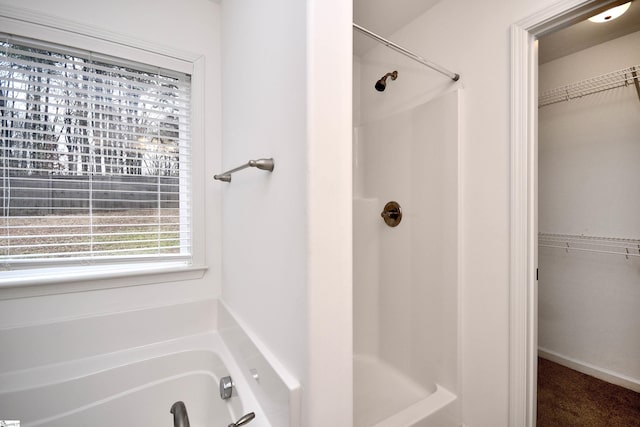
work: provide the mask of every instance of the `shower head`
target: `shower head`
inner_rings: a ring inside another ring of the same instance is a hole
[[[386,86],[386,79],[390,76],[392,80],[396,80],[398,76],[398,72],[397,71],[393,71],[384,75],[381,79],[377,81],[375,85],[375,89],[381,92],[385,90]]]

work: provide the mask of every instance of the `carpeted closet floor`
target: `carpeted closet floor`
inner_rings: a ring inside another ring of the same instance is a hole
[[[537,427],[640,427],[640,394],[624,388],[608,383],[557,364],[548,360],[539,358],[538,377]]]

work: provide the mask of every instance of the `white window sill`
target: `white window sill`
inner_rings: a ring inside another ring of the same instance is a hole
[[[155,264],[133,264],[102,266],[49,268],[38,270],[21,270],[0,272],[0,300],[83,291],[182,281],[199,279],[203,277],[207,267],[164,262]]]

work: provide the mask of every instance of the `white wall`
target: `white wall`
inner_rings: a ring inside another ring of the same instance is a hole
[[[638,193],[640,149],[640,104],[636,88],[632,85],[548,106],[539,109],[539,228],[540,232],[637,239],[640,235],[640,224],[637,213],[640,208],[640,197]],[[640,335],[637,330],[640,320],[637,304],[640,299],[640,259],[621,256],[543,248],[539,252],[539,345],[542,350],[597,370],[631,380],[640,390]],[[539,83],[541,91],[640,64],[640,31],[550,62],[540,67]]]
[[[640,236],[640,224],[637,214],[640,204],[636,184],[640,178],[640,170],[637,163],[640,158],[640,121],[638,117],[640,103],[634,85],[625,88],[603,92],[567,102],[553,104],[539,109],[539,205],[539,230],[543,232],[634,238]],[[592,77],[640,64],[640,31],[545,64],[540,67],[539,83],[541,92]]]
[[[306,349],[307,277],[306,259],[308,215],[305,203],[307,182],[306,105],[307,100],[306,81],[305,4],[288,1],[271,2],[229,0],[222,3],[223,127],[223,169],[230,169],[254,158],[273,157],[275,161],[274,173],[251,170],[235,173],[230,184],[219,184],[223,189],[223,299],[269,346],[277,357],[299,377],[305,372]]]
[[[220,192],[219,185],[209,178],[220,169],[220,105],[219,30],[220,6],[207,0],[194,0],[179,5],[168,0],[152,1],[134,1],[116,0],[100,4],[78,0],[57,1],[53,9],[50,2],[43,0],[1,0],[0,7],[16,7],[32,11],[37,14],[50,14],[63,20],[72,21],[113,34],[121,41],[133,40],[145,42],[171,50],[188,52],[205,58],[205,100],[203,113],[207,119],[204,130],[205,142],[203,163],[207,178],[206,182],[199,181],[195,183],[205,197],[195,200],[196,214],[207,219],[203,229],[195,232],[206,234],[205,262],[210,268],[202,279],[180,281],[173,280],[166,283],[14,299],[0,301],[0,327],[23,324],[44,322],[93,314],[114,312],[150,306],[172,304],[192,300],[212,298],[220,294]],[[118,284],[127,284],[128,279],[121,279]],[[55,283],[50,289],[55,292]],[[157,279],[161,282],[167,279]]]
[[[223,300],[302,384],[304,426],[350,425],[351,421],[351,48],[351,5],[344,2],[277,0],[268,2],[253,0],[227,0],[222,2],[223,42],[223,166],[231,168],[256,157],[274,157],[276,166],[273,173],[250,170],[237,173],[230,184],[223,185]]]
[[[308,408],[308,422],[305,426],[321,427],[333,425],[351,425],[353,417],[352,310],[352,101],[352,3],[341,0],[312,0],[308,3],[307,18],[308,28],[306,39],[309,46],[307,80],[309,97],[307,106],[308,112],[309,175],[307,202],[310,218],[308,234],[309,296],[309,392],[306,396]]]
[[[509,323],[509,208],[510,174],[509,170],[510,90],[510,53],[509,26],[554,3],[550,0],[496,0],[479,2],[472,0],[449,0],[441,2],[393,35],[385,35],[394,41],[411,49],[425,57],[461,74],[462,100],[461,104],[462,232],[461,242],[462,270],[462,388],[463,422],[472,427],[499,427],[508,425]],[[451,82],[444,77],[410,61],[383,47],[379,47],[361,59],[362,85],[371,85],[386,72],[397,69],[400,77],[387,88],[391,109],[398,110],[421,102],[451,88]],[[362,123],[389,114],[362,91]],[[379,95],[373,91],[367,91],[372,99]]]

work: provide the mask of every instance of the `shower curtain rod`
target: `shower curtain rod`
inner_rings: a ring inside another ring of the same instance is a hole
[[[352,24],[354,29],[371,38],[400,53],[408,57],[413,60],[422,64],[450,78],[454,81],[459,81],[460,75],[452,72],[400,46],[395,43],[390,41],[355,23]]]

